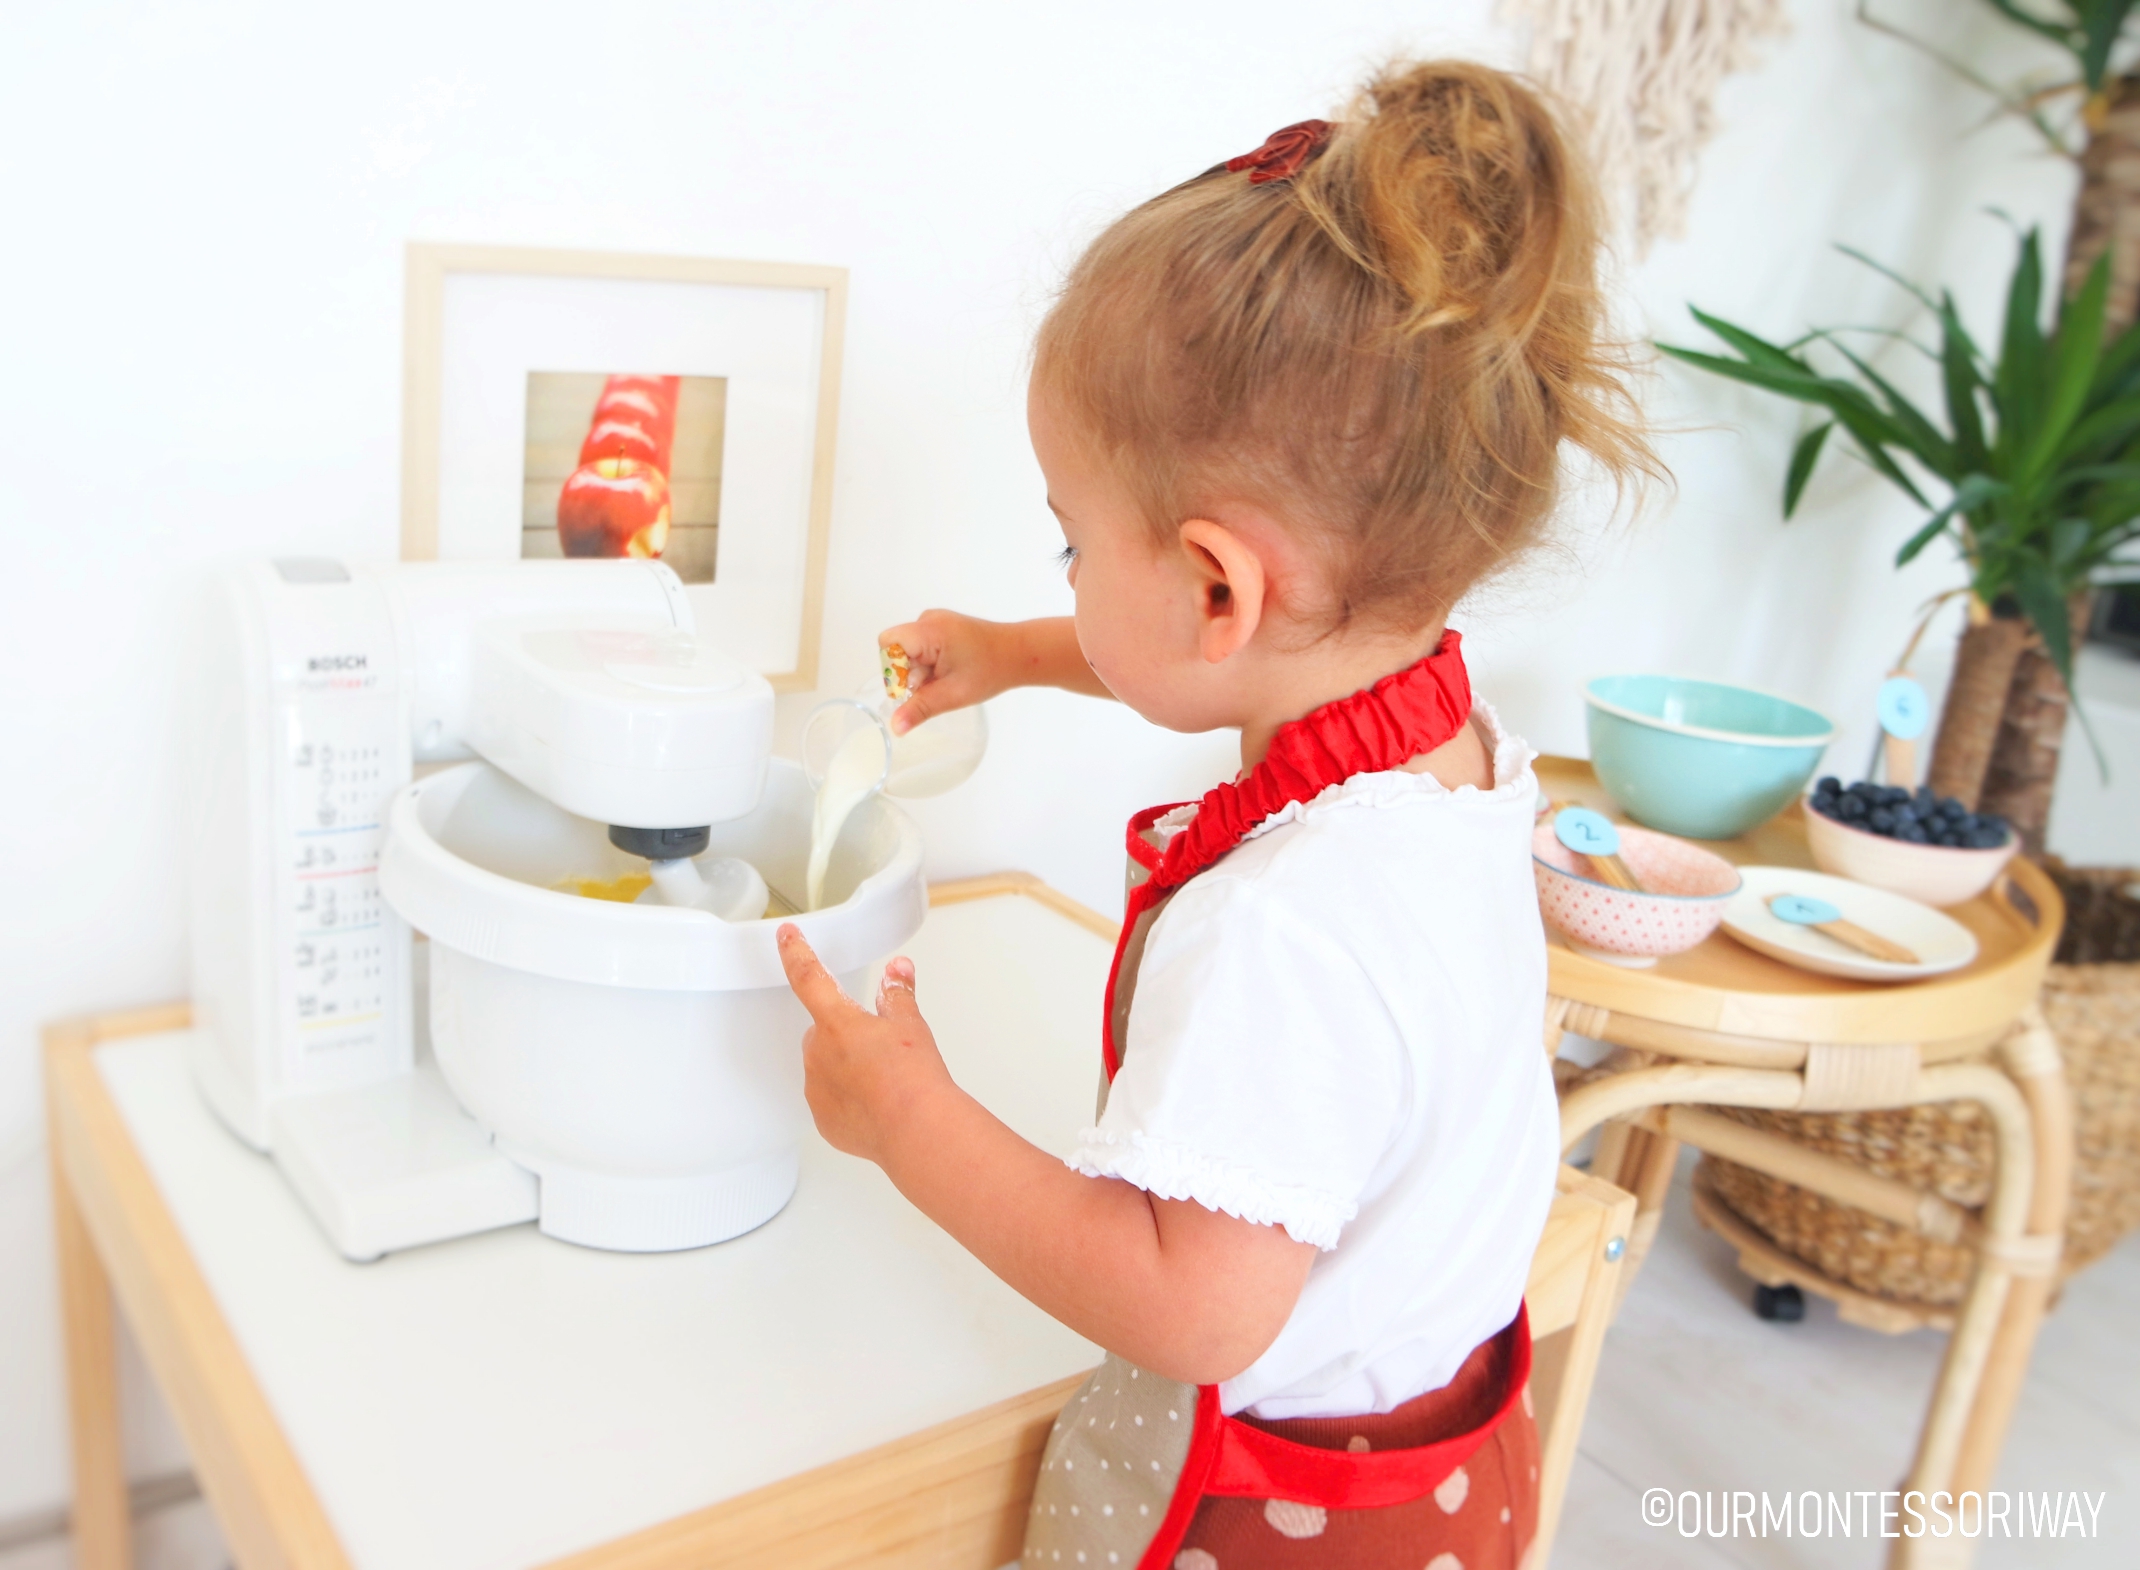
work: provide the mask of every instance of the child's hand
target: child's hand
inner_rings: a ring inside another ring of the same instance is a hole
[[[1061,617],[1010,623],[992,622],[944,610],[927,610],[914,622],[888,628],[879,635],[880,648],[898,644],[909,660],[908,685],[913,695],[892,714],[890,725],[900,736],[931,717],[985,701],[1018,686],[1051,686],[1099,697],[1112,697],[1083,658],[1071,618]]]
[[[909,661],[908,684],[913,695],[893,713],[891,724],[895,734],[903,734],[930,717],[987,700],[1018,683],[1006,646],[1012,639],[1015,627],[934,608],[923,613],[916,621],[883,630],[878,639],[880,647],[901,646]]]
[[[918,1101],[953,1086],[928,1026],[920,1015],[914,994],[915,967],[902,957],[887,964],[873,1014],[847,997],[792,922],[777,930],[778,949],[789,983],[814,1020],[803,1038],[806,1097],[819,1132],[835,1149],[883,1164],[891,1136]]]

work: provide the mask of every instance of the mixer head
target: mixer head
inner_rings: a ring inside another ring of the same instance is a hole
[[[665,861],[696,857],[704,853],[710,842],[710,825],[690,828],[645,829],[612,824],[607,830],[610,844],[627,853],[653,861]]]
[[[742,817],[758,804],[771,751],[773,696],[765,677],[673,625],[583,616],[552,616],[487,622],[476,636],[469,739],[475,750],[526,786],[575,815],[612,826],[612,842],[631,853],[665,861],[697,853],[681,849],[691,835],[704,850],[708,825]]]

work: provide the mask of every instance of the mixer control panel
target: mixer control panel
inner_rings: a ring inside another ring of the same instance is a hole
[[[278,744],[280,749],[278,903],[284,1083],[293,1089],[324,1088],[392,1071],[405,1050],[398,1000],[405,994],[407,933],[381,898],[378,874],[387,802],[409,775],[408,746],[399,704],[371,660],[344,653],[309,658],[282,685]]]

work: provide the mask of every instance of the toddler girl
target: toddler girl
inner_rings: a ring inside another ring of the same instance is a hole
[[[1476,583],[1535,541],[1553,506],[1564,443],[1622,480],[1650,466],[1602,330],[1591,200],[1547,111],[1518,81],[1478,65],[1439,62],[1384,73],[1340,124],[1301,123],[1127,214],[1083,255],[1041,331],[1028,401],[1032,440],[1064,538],[1075,618],[1001,625],[936,611],[884,635],[909,653],[915,690],[897,726],[1028,683],[1112,696],[1176,731],[1240,730],[1243,773],[1191,805],[1141,813],[1129,827],[1133,887],[1102,1023],[1103,1109],[1066,1164],[1025,1143],[951,1083],[916,1004],[911,964],[889,965],[872,1014],[843,997],[792,926],[780,932],[789,977],[816,1022],[805,1039],[808,1101],[827,1140],[880,1164],[904,1193],[1017,1290],[1110,1353],[1060,1416],[1043,1461],[1024,1548],[1025,1564],[1236,1570],[1298,1565],[1482,1570],[1516,1566],[1536,1523],[1537,1471],[1522,1290],[1553,1191],[1559,1125],[1541,1035],[1546,962],[1528,858],[1536,792],[1528,749],[1472,698],[1449,609]]]

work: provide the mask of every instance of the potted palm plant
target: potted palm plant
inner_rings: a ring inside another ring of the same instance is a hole
[[[1816,329],[1782,346],[1695,308],[1692,315],[1732,352],[1725,355],[1660,344],[1680,361],[1814,407],[1825,415],[1798,439],[1783,481],[1783,512],[1790,517],[1837,429],[1861,457],[1926,511],[1896,554],[1898,567],[1944,539],[1965,569],[1969,611],[1933,751],[1929,783],[1936,792],[2008,817],[2032,853],[2041,854],[2060,737],[2048,731],[2049,768],[1987,796],[1987,778],[2018,661],[2038,648],[2058,680],[2055,722],[2062,730],[2075,641],[2093,585],[2140,577],[2128,548],[2140,534],[2140,326],[2129,326],[2105,342],[2103,327],[2110,258],[2101,256],[2049,327],[2044,324],[2044,276],[2038,234],[2021,235],[1994,354],[1966,329],[1949,292],[1934,296],[1881,267],[1933,315],[1938,344],[1917,346],[1937,363],[1942,406],[1929,413],[1884,377],[1834,329]],[[1824,369],[1814,355],[1841,363]]]
[[[2139,0],[1986,0],[2005,17],[2067,50],[2076,68],[2071,80],[2005,89],[1874,17],[1860,0],[1863,20],[1928,51],[2029,121],[2080,173],[2056,324],[2044,328],[2044,266],[2036,235],[2021,237],[2000,331],[1978,345],[1944,291],[1936,300],[1897,277],[1937,323],[1938,408],[1929,413],[1900,394],[1831,330],[1778,346],[1696,311],[1731,353],[1665,352],[1815,407],[1822,414],[1793,451],[1783,492],[1788,517],[1840,425],[1847,443],[1925,509],[1896,554],[1903,563],[1943,540],[1959,555],[1970,612],[1934,753],[1934,785],[2012,819],[2032,851],[2040,853],[2067,710],[2074,635],[2091,586],[2140,577],[2131,557],[2140,484],[2140,244],[2140,70],[2113,68],[2125,25]],[[2133,869],[2071,869],[2047,859],[2066,901],[2067,923],[2041,1001],[2059,1042],[2075,1107],[2075,1174],[2061,1274],[2084,1268],[2140,1222],[2140,1073],[2140,902]],[[1709,1156],[1717,1194],[1770,1240],[1859,1292],[1918,1309],[1957,1303],[1973,1270],[1974,1254]],[[1990,1195],[1993,1157],[1981,1116],[1959,1104],[1897,1112],[1732,1114],[1759,1128],[1828,1149],[1892,1177],[1897,1151],[1936,1151],[1940,1192],[1970,1206]],[[2060,124],[2060,101],[2079,109]]]
[[[2110,273],[2103,320],[2106,337],[2120,333],[2140,315],[2140,247],[2129,239],[2140,226],[2140,76],[2125,47],[2126,26],[2140,0],[1984,0],[2001,17],[2067,54],[2070,73],[2033,73],[2021,82],[1995,82],[1929,40],[1874,15],[1873,0],[1857,0],[1860,21],[1927,54],[1993,99],[2001,111],[2028,122],[2052,154],[2074,164],[2078,175],[2063,271],[2063,294],[2075,297],[2097,262],[2107,256]],[[2040,844],[2064,733],[2067,697],[2065,680],[2036,639],[2028,641],[2017,658],[2003,702],[2003,719],[1984,779],[1982,806],[2017,820],[2032,847]]]

